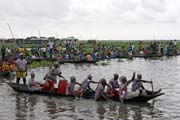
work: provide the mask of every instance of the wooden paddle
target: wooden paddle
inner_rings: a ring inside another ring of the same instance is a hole
[[[109,102],[114,102],[104,94],[101,94],[101,95],[105,100]]]
[[[120,98],[120,102],[123,103],[124,103],[124,101],[123,96],[118,97]]]
[[[153,83],[152,78],[151,81],[152,93],[154,96],[154,92]]]

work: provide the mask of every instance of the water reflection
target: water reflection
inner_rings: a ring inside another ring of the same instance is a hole
[[[59,98],[61,99],[46,98],[48,99],[44,99],[43,102],[44,104],[45,102],[45,106],[44,110],[45,108],[44,112],[47,113],[48,117],[51,119],[57,119],[59,117],[63,117],[61,116],[65,117],[64,116],[68,117],[70,115],[66,114],[68,115],[64,114],[64,113],[68,112],[71,113],[75,112],[75,106],[74,106],[70,103],[73,101],[69,101],[67,98],[66,100]],[[72,117],[71,114],[70,117]]]
[[[129,104],[123,104],[115,102],[113,103],[102,102],[98,102],[97,104],[97,108],[96,113],[98,114],[98,118],[101,120],[107,119],[114,120],[143,120],[145,118],[153,119],[154,118],[160,118],[159,113],[161,113],[161,111],[157,109],[154,108],[154,106],[148,103],[144,104],[135,103]]]
[[[116,116],[122,119],[123,120],[127,120],[129,116],[129,111],[127,105],[121,104],[120,106],[119,104],[119,109],[118,110],[119,116]]]
[[[99,103],[97,106],[97,111],[96,111],[98,115],[99,113],[99,119],[102,120],[104,119],[104,114],[106,113],[106,109],[104,107],[104,103]]]
[[[92,119],[107,120],[105,119],[114,120],[142,120],[146,118],[147,119],[161,118],[162,116],[162,111],[154,107],[154,105],[148,103],[144,104],[135,103],[127,104],[122,104],[118,102],[98,102],[86,100],[79,100],[77,101],[72,99],[64,98],[53,98],[44,96],[28,95],[21,94],[17,94],[16,97],[15,109],[16,113],[15,112],[16,120],[36,119],[34,118],[40,119],[44,118],[53,119],[61,119],[59,118],[66,119],[78,119],[76,118],[83,119]]]
[[[37,103],[37,97],[35,96],[30,96],[32,97],[27,97],[28,99],[28,104],[30,115],[30,117],[34,118],[35,116],[35,110],[34,112],[35,108],[35,107]]]
[[[42,101],[45,103],[46,108],[45,108],[44,112],[48,114],[49,118],[54,119],[56,119],[58,117],[57,114],[58,110],[57,106],[55,102],[52,101],[54,100],[48,99]]]
[[[27,109],[28,111],[28,101],[26,96],[21,97],[23,96],[20,95],[17,95],[16,98],[16,120],[22,119],[20,120],[26,120],[27,116],[27,111],[28,113]]]

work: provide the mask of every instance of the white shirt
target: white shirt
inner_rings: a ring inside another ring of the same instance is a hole
[[[20,70],[26,70],[27,62],[25,59],[20,60],[22,59],[17,59],[15,62],[19,67]]]
[[[46,52],[46,48],[42,47],[44,48],[41,48],[42,53],[43,52]]]
[[[35,80],[31,78],[30,78],[28,82],[28,87],[31,91],[38,90],[39,90],[40,87],[39,86],[37,83],[36,81],[35,83]]]
[[[54,81],[55,83],[57,80],[57,75],[61,72],[60,68],[58,68],[52,67],[48,73],[48,79],[50,79]]]
[[[48,44],[50,49],[53,49],[54,45],[54,42],[49,42]]]
[[[11,53],[11,49],[9,47],[7,50],[8,53]]]

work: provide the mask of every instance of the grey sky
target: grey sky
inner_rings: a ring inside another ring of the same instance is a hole
[[[55,36],[61,37],[74,36],[81,39],[180,39],[180,1],[178,0],[0,0],[0,38],[12,38],[8,28],[7,23],[9,23],[13,31],[15,37],[21,37],[21,38],[29,36],[39,36],[39,29],[42,36]]]

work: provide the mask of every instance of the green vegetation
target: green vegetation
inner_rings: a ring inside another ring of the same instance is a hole
[[[108,61],[101,61],[103,62],[98,62],[98,66],[99,65],[105,66],[110,65],[110,62]]]
[[[29,63],[28,68],[32,68],[43,67],[48,67],[53,65],[53,62],[52,61],[48,61],[42,60],[41,62],[33,61],[30,65]]]
[[[2,43],[1,45],[0,43],[0,48],[4,45],[5,48],[16,48],[20,47],[29,48],[34,48],[38,47],[38,44],[20,44],[20,45],[13,43]]]
[[[82,48],[85,53],[91,53],[93,51],[93,47],[96,45],[102,45],[112,47],[120,47],[126,49],[127,49],[130,43],[131,43],[135,46],[135,50],[138,50],[139,46],[139,41],[129,41],[113,40],[102,40],[104,41],[98,40],[100,41],[96,41],[96,44],[88,43],[87,41],[83,41],[83,46]],[[0,49],[4,44],[5,48],[15,48],[19,47],[30,48],[35,48],[43,44],[21,44],[18,46],[17,44],[13,43],[3,43],[1,44],[0,45]],[[158,41],[156,42],[161,42],[162,46],[164,46],[170,41]],[[154,41],[149,41],[145,40],[145,41],[142,42],[146,45],[150,45],[149,44]],[[57,45],[61,44],[62,47],[65,47],[65,44],[61,43],[58,40]],[[180,49],[180,42],[177,42],[177,48]]]

